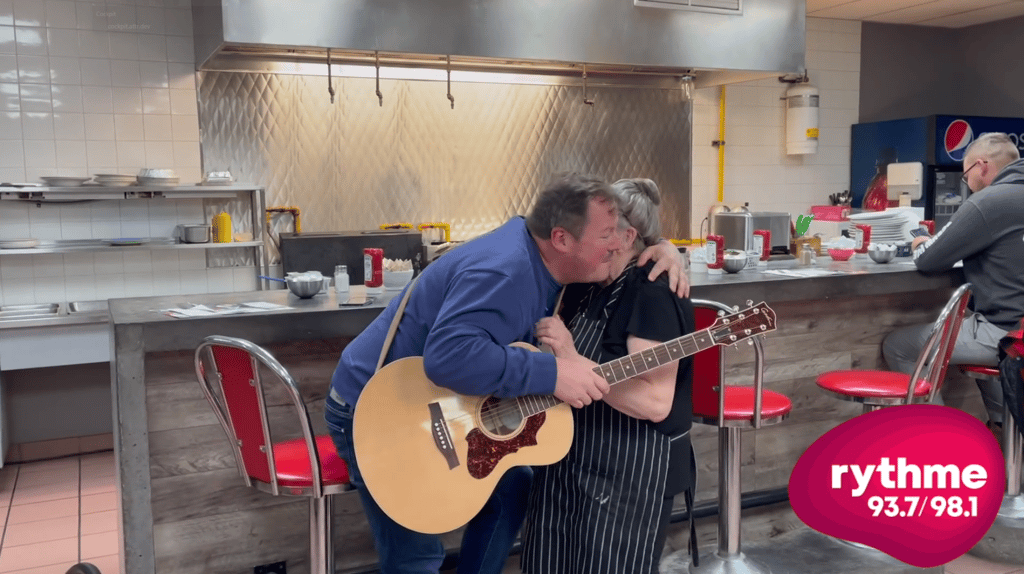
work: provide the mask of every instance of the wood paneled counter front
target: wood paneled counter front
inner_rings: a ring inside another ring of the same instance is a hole
[[[308,525],[306,500],[270,496],[245,487],[238,474],[226,439],[195,378],[192,353],[204,336],[215,334],[241,337],[268,347],[298,380],[319,431],[324,431],[321,413],[330,378],[342,348],[380,312],[390,296],[369,307],[340,308],[333,292],[302,301],[282,290],[260,292],[123,299],[110,301],[113,357],[112,373],[121,539],[125,573],[251,573],[253,566],[287,560],[289,573],[307,572]],[[796,458],[821,434],[861,412],[857,405],[828,398],[817,390],[813,377],[824,371],[849,368],[883,368],[879,342],[896,326],[933,320],[952,290],[963,281],[960,270],[929,276],[921,275],[903,258],[882,266],[865,259],[840,264],[820,257],[816,268],[848,272],[838,275],[798,279],[748,270],[732,275],[691,274],[692,297],[743,306],[746,300],[766,301],[778,315],[778,329],[766,338],[766,385],[794,400],[793,416],[781,425],[746,434],[742,451],[744,492],[785,487]],[[339,572],[359,571],[376,562],[372,539],[356,494],[336,495],[334,539]],[[698,502],[716,499],[716,429],[695,425],[693,437],[699,463]],[[212,305],[264,301],[290,306],[288,310],[184,319],[171,318],[159,310],[195,303]],[[747,347],[728,350],[727,376],[730,382],[750,383],[753,360]],[[956,395],[958,385],[948,385],[947,404],[980,413],[980,400],[965,387],[964,397]],[[769,269],[799,269],[793,261],[771,262]],[[284,407],[272,406],[271,417],[289,421]],[[448,547],[458,547],[459,532],[445,536]]]

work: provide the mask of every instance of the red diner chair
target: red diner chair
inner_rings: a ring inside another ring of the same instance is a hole
[[[817,378],[816,383],[824,391],[840,399],[862,403],[865,413],[889,406],[931,402],[940,390],[971,293],[971,285],[967,283],[955,290],[935,321],[917,361],[912,375],[891,371],[871,370],[843,370],[826,372]]]
[[[1024,443],[1010,411],[1010,404],[1004,404],[1001,444],[1004,455],[1004,462],[1007,482],[1003,507],[1010,506],[1019,516],[1022,503],[1016,500],[1021,494],[1022,490],[1021,482],[1024,471]],[[971,364],[960,364],[959,368],[962,373],[972,378],[1000,382],[1000,371],[999,367]]]
[[[310,552],[310,574],[335,574],[332,540],[333,504],[331,496],[349,489],[349,479],[346,465],[338,456],[329,435],[315,435],[308,412],[295,381],[284,367],[266,350],[246,340],[215,335],[205,338],[195,351],[195,370],[203,390],[232,445],[236,463],[246,485],[276,496],[304,496],[309,498]],[[293,407],[302,431],[302,438],[273,443],[268,416],[263,373],[280,384],[276,386],[284,390]]]
[[[741,429],[758,429],[780,423],[789,417],[793,406],[790,399],[782,394],[763,388],[764,352],[760,337],[751,337],[747,328],[740,328],[738,339],[746,338],[753,345],[755,360],[753,386],[725,385],[723,344],[731,344],[728,328],[749,321],[748,316],[726,316],[736,314],[736,310],[716,301],[693,299],[697,331],[708,329],[715,344],[694,355],[693,415],[696,423],[718,426],[718,478],[718,544],[715,553],[700,553],[699,565],[690,565],[689,572],[693,574],[703,573],[740,572],[752,574],[769,573],[770,569],[741,553],[741,463]],[[775,328],[775,315],[768,307],[757,306],[757,311],[771,330]]]

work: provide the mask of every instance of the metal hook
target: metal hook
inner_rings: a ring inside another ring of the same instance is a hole
[[[451,103],[451,109],[454,109],[455,104],[455,100],[451,92],[451,65],[450,56],[446,56],[447,68],[447,98]]]
[[[379,83],[380,77],[379,52],[375,51],[376,82],[376,83],[376,90],[375,92],[379,100],[380,107],[384,106],[383,105],[383,97],[380,89]]]
[[[331,55],[329,47],[327,50],[327,61],[328,83],[328,91],[330,95],[330,101],[333,105],[335,96],[335,91],[332,84],[331,61]]]
[[[583,81],[583,102],[584,104],[592,106],[594,103],[593,99],[589,99],[587,96],[587,79],[586,64],[583,64],[583,71],[582,75]]]

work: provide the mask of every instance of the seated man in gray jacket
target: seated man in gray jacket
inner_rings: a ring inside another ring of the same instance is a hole
[[[1024,317],[1024,163],[1015,144],[1004,133],[988,133],[982,135],[967,148],[963,162],[964,172],[963,179],[973,193],[955,213],[947,225],[932,237],[917,237],[913,243],[913,258],[918,270],[924,273],[946,271],[962,260],[965,279],[972,284],[973,305],[965,317],[949,364],[965,364],[998,365],[999,340]],[[930,324],[900,328],[889,334],[883,342],[883,354],[890,369],[910,374],[927,337]],[[1001,426],[1003,411],[1002,391],[998,382],[988,383],[979,380],[978,384],[988,413],[990,427]]]

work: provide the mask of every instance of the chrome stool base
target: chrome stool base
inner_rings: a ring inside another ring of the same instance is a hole
[[[771,574],[771,569],[747,556],[743,553],[727,557],[719,556],[713,548],[707,548],[701,555],[701,565],[695,568],[691,562],[688,567],[689,574]]]
[[[1015,496],[1005,496],[995,521],[984,537],[968,553],[973,556],[994,562],[1005,564],[1024,564],[1024,494]]]
[[[911,566],[872,548],[860,549],[850,544],[846,544],[806,527],[798,529],[764,541],[748,541],[744,543],[742,555],[748,564],[754,561],[760,566],[775,574],[816,574],[829,573],[860,574],[943,574],[943,566],[923,569]],[[745,570],[705,570],[705,559],[709,563],[718,558],[713,552],[701,553],[701,566],[697,569],[690,569],[690,555],[684,550],[669,555],[662,560],[660,573],[665,574],[683,574],[688,572],[711,573],[749,572]]]

